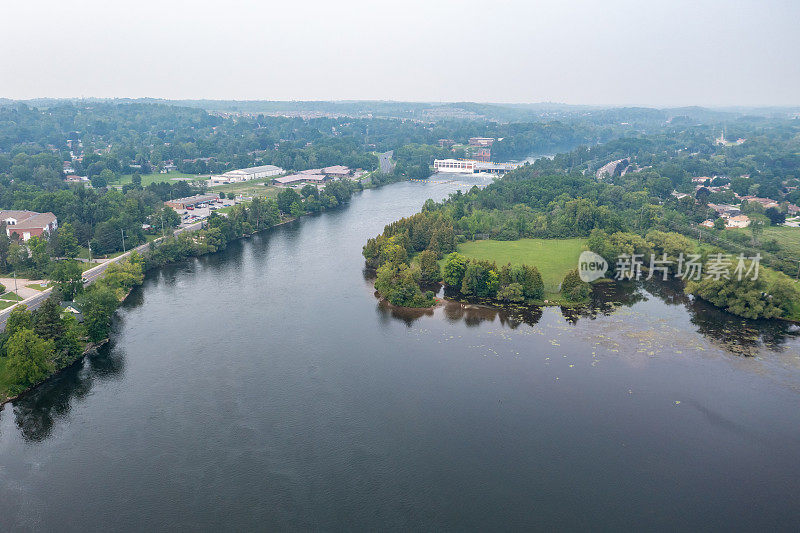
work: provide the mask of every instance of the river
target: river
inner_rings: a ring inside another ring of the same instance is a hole
[[[776,323],[755,323],[727,317],[662,284],[607,288],[590,312],[572,313],[554,307],[514,314],[453,304],[428,312],[396,312],[379,305],[362,264],[361,246],[387,223],[417,211],[427,197],[440,199],[483,178],[437,176],[431,184],[404,182],[357,194],[348,207],[291,223],[234,244],[221,253],[176,264],[149,274],[117,313],[111,345],[0,411],[0,530],[387,530],[579,529],[796,529],[800,519],[800,348],[796,328]]]

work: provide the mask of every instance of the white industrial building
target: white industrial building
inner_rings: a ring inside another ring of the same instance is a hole
[[[476,161],[467,161],[452,159],[446,159],[442,160],[436,159],[434,162],[434,168],[436,172],[455,173],[474,173],[476,170]]]
[[[261,166],[229,171],[219,176],[213,176],[209,179],[211,185],[223,184],[240,182],[275,176],[285,172],[282,168],[272,165],[263,165]]]

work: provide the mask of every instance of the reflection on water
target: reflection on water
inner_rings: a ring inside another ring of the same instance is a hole
[[[682,306],[688,313],[690,321],[707,340],[730,353],[747,356],[754,356],[762,349],[781,352],[787,342],[800,337],[800,327],[790,323],[776,320],[749,320],[729,314],[707,303],[685,294],[679,281],[630,281],[594,284],[590,303],[581,307],[558,307],[567,324],[575,325],[582,319],[594,320],[602,316],[610,316],[624,308],[632,308],[637,304],[653,300],[671,306]],[[450,322],[462,322],[468,327],[474,327],[483,322],[496,322],[513,329],[524,323],[534,327],[542,317],[542,309],[537,306],[507,305],[499,306],[445,299],[443,306],[443,317]],[[390,317],[404,322],[408,327],[421,318],[434,316],[434,309],[397,308],[381,300],[378,304],[379,313],[384,321]],[[370,272],[364,271],[364,278],[368,283],[375,279]],[[445,289],[445,297],[454,298],[455,294]]]
[[[582,309],[490,307],[450,301],[432,310],[395,309],[375,301],[371,280],[362,275],[362,245],[385,224],[417,211],[428,196],[439,199],[459,185],[404,182],[362,193],[348,206],[232,244],[222,253],[186,261],[149,273],[143,287],[134,291],[114,320],[116,347],[110,345],[3,410],[0,425],[0,531],[78,529],[355,530],[584,529],[592,523],[603,529],[754,529],[764,523],[788,530],[798,522],[796,496],[800,492],[797,441],[800,362],[793,326],[738,320],[684,296],[678,288],[643,283],[597,285],[591,304]],[[753,346],[761,357],[731,356],[734,346]]]
[[[75,402],[87,397],[96,382],[120,379],[124,372],[124,355],[119,349],[114,350],[112,345],[106,344],[98,350],[65,370],[13,403],[13,410],[16,423],[26,441],[40,441],[50,436],[54,424],[57,420],[67,418]]]

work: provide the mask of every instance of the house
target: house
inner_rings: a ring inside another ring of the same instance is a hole
[[[739,215],[728,218],[726,222],[726,228],[744,228],[750,226],[750,219],[745,215]]]
[[[68,175],[66,176],[64,181],[68,183],[89,183],[90,181],[89,177],[84,176],[80,176],[72,174],[73,175]]]
[[[709,203],[708,207],[716,211],[721,217],[726,218],[736,216],[741,214],[741,210],[737,207],[732,205],[726,204],[717,204]]]
[[[704,221],[699,225],[708,228],[713,228],[714,226],[714,221],[713,221],[709,219]]]
[[[81,309],[78,304],[72,301],[62,301],[60,304],[63,313],[68,313],[74,316],[79,323],[82,323],[84,320]]]
[[[753,202],[757,203],[761,205],[766,209],[773,207],[778,209],[779,203],[771,199],[752,196],[743,196],[740,198],[744,201]]]
[[[19,239],[26,241],[35,236],[41,236],[46,233],[49,234],[55,231],[58,225],[56,216],[52,212],[40,213],[24,210],[2,210],[0,213],[0,222],[6,223],[6,233],[10,237],[16,234]]]

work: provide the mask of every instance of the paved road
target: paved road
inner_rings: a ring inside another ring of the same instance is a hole
[[[132,251],[143,252],[148,248],[150,243],[146,243],[127,252],[83,272],[83,277],[86,281],[84,286],[88,286],[101,278],[103,274],[110,264],[118,262],[130,256]],[[37,308],[52,294],[52,287],[22,301],[15,305],[0,311],[0,332],[5,330],[6,323],[8,316],[13,308],[20,304],[26,305],[30,311]],[[174,230],[174,235],[187,231],[195,231],[201,228],[203,222],[199,221],[191,225]],[[153,242],[161,240],[160,238]]]
[[[393,155],[393,151],[389,151],[379,155],[379,167],[381,172],[385,174],[389,174],[393,171],[394,165],[391,160]]]

